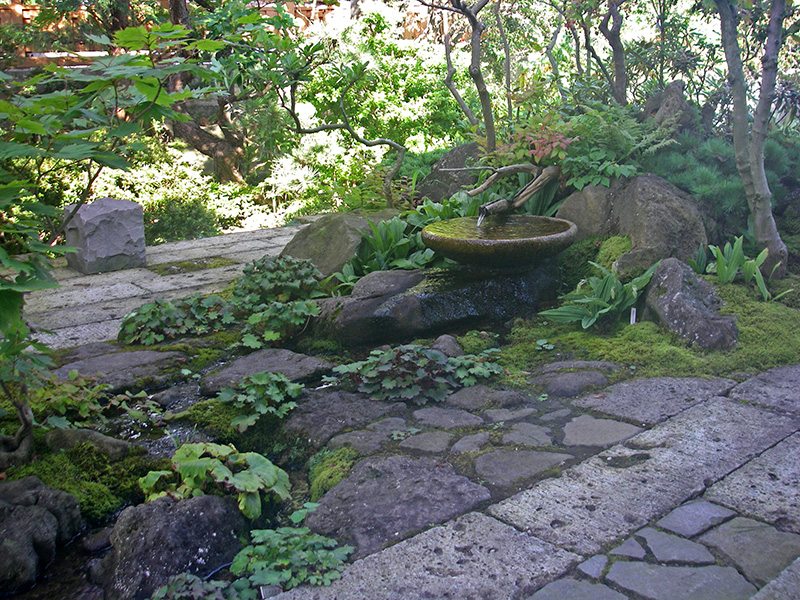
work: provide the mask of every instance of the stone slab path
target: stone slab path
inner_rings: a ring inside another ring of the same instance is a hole
[[[37,337],[55,349],[67,348],[116,339],[121,321],[126,314],[155,299],[174,299],[196,293],[213,293],[221,290],[242,273],[244,265],[266,256],[277,256],[283,248],[304,225],[235,233],[196,240],[182,241],[146,247],[147,268],[137,268],[92,275],[83,275],[67,267],[65,258],[55,262],[54,274],[61,287],[29,293],[26,297],[25,313],[30,324],[41,332]],[[187,261],[195,263],[196,270],[185,272],[174,264]],[[215,268],[203,268],[207,262],[210,266],[216,259],[225,259],[228,265]],[[165,274],[158,274],[150,268],[165,265]]]
[[[437,599],[480,600],[799,600],[800,589],[800,365],[781,367],[744,381],[691,378],[634,379],[608,387],[600,376],[586,379],[595,390],[571,397],[581,371],[608,372],[614,365],[564,363],[543,370],[549,397],[475,386],[452,394],[442,405],[419,408],[326,389],[308,392],[285,426],[316,448],[352,446],[365,456],[349,476],[324,496],[308,522],[356,546],[358,558],[345,568],[342,579],[325,588],[301,588],[275,595],[280,600],[380,600]],[[145,268],[83,277],[62,267],[55,272],[63,288],[29,295],[25,313],[35,325],[52,331],[42,337],[56,348],[81,346],[75,360],[126,353],[100,342],[115,339],[120,320],[129,311],[155,298],[170,298],[223,289],[251,260],[278,253],[300,227],[230,235],[148,248],[149,266],[222,257],[236,261],[228,266],[160,276]],[[303,362],[298,358],[265,352],[270,370]],[[405,504],[380,512],[383,498],[404,498]]]

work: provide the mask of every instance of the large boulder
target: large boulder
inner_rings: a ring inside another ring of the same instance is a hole
[[[172,576],[187,572],[203,577],[229,563],[241,548],[241,540],[247,532],[246,521],[234,503],[217,496],[200,496],[177,501],[167,497],[126,509],[120,514],[110,538],[112,549],[92,573],[94,579],[101,583],[105,591],[105,600],[143,600],[148,598]]]
[[[2,556],[0,563],[0,590],[11,594],[32,586],[41,570],[53,560],[57,546],[65,544],[84,528],[77,499],[70,494],[44,485],[37,477],[32,476],[12,481],[0,482],[0,552]]]
[[[295,258],[311,260],[325,278],[338,271],[354,256],[362,240],[362,233],[370,230],[369,224],[391,219],[400,213],[394,209],[385,209],[374,213],[361,213],[357,212],[328,214],[321,217],[297,233],[281,252],[281,256],[290,256]]]
[[[651,174],[645,174],[626,181],[617,182],[609,188],[591,187],[571,195],[563,202],[556,216],[577,222],[579,238],[595,235],[626,235],[631,238],[632,250],[623,254],[614,265],[617,271],[623,274],[645,269],[663,258],[674,257],[684,260],[695,255],[699,246],[707,244],[705,229],[696,203],[686,194],[662,178]]]
[[[691,105],[684,96],[685,83],[679,79],[667,85],[663,90],[648,98],[643,111],[643,117],[650,120],[658,126],[665,125],[674,125],[681,129],[690,126],[695,117],[695,113]]]
[[[656,317],[663,327],[696,345],[705,349],[731,349],[737,344],[738,330],[733,316],[720,316],[717,311],[722,303],[711,284],[696,275],[688,265],[675,258],[670,258],[662,261],[652,277],[645,296],[646,306]]]
[[[473,142],[456,147],[445,154],[432,166],[431,171],[420,183],[417,189],[417,197],[422,198],[428,198],[433,201],[438,202],[448,198],[466,187],[474,187],[478,180],[478,172],[473,170],[457,170],[453,171],[449,169],[462,169],[476,164],[480,156],[477,143]]]
[[[345,344],[362,344],[400,341],[443,331],[466,322],[506,320],[535,311],[541,302],[554,296],[556,287],[552,270],[547,265],[517,272],[486,271],[466,268],[443,271],[381,271],[370,273],[357,282],[350,296],[327,299],[319,303],[321,310],[315,326],[318,332],[335,338]]]

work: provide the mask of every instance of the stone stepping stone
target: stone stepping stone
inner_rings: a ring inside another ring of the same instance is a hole
[[[389,437],[390,433],[362,430],[358,430],[337,435],[330,439],[327,444],[328,449],[336,449],[347,446],[365,455],[374,453],[380,450],[381,446]]]
[[[430,454],[436,454],[445,452],[454,436],[452,434],[440,431],[427,432],[414,435],[404,440],[400,443],[400,447],[410,450],[414,450]]]
[[[424,532],[384,550],[346,566],[340,579],[325,587],[301,587],[280,595],[281,600],[407,600],[422,598],[470,600],[505,600],[519,598],[564,574],[579,561],[580,557],[521,532],[503,523],[479,513],[470,513],[443,525]]]
[[[612,555],[641,560],[645,558],[646,554],[646,549],[634,539],[630,538],[615,548],[609,553]]]
[[[570,415],[572,411],[567,408],[552,411],[538,418],[542,421],[553,421],[561,419]]]
[[[613,385],[599,394],[585,396],[573,402],[576,406],[635,421],[647,425],[658,423],[714,396],[722,396],[736,384],[733,380],[717,378],[709,379],[691,377],[687,378],[663,377],[628,381]]]
[[[711,481],[721,478],[794,431],[796,424],[792,418],[722,398],[715,398],[687,410],[663,423],[641,433],[562,472],[560,477],[540,481],[534,486],[488,508],[489,514],[552,543],[585,555],[599,553],[608,543],[625,538],[694,496]]]
[[[458,440],[451,448],[451,452],[456,453],[476,452],[489,442],[490,436],[490,432],[482,432],[466,436],[465,436]]]
[[[564,435],[563,444],[567,446],[606,446],[622,441],[640,432],[641,428],[625,423],[608,419],[598,419],[588,415],[582,415],[573,419],[564,426]]]
[[[505,409],[491,409],[484,411],[484,415],[488,421],[493,423],[518,420],[522,419],[535,414],[538,412],[535,408],[523,408],[515,410]]]
[[[455,429],[480,425],[484,423],[483,419],[464,410],[451,408],[424,408],[413,411],[412,415],[419,424],[442,429]]]
[[[798,590],[800,590],[800,558],[788,567],[775,579],[762,588],[751,600],[796,600]]]
[[[380,401],[366,400],[364,396],[334,389],[327,389],[315,391],[307,391],[304,398],[290,414],[284,425],[284,431],[305,439],[314,449],[324,445],[334,436],[346,430],[363,428],[381,417],[406,413],[407,409],[405,404],[400,402],[393,403]]]
[[[559,361],[545,365],[537,369],[537,373],[546,374],[555,372],[568,371],[588,370],[612,372],[616,371],[620,369],[619,365],[608,361],[590,361],[574,360],[572,361]]]
[[[656,522],[658,526],[671,532],[688,538],[696,536],[734,516],[736,513],[726,508],[704,500],[696,500],[683,504]]]
[[[127,390],[134,391],[140,390],[145,386],[149,389],[158,389],[175,377],[173,372],[184,356],[181,352],[170,351],[143,350],[139,351],[116,352],[94,356],[68,363],[55,370],[53,374],[66,381],[70,371],[75,370],[85,376],[97,377],[98,383],[109,385],[109,393],[119,393]]]
[[[552,373],[530,378],[529,381],[531,385],[543,387],[548,396],[558,398],[569,398],[581,395],[591,388],[604,387],[608,385],[608,379],[602,373],[595,371],[579,371],[567,373]]]
[[[527,423],[517,423],[512,426],[512,431],[503,436],[503,444],[512,445],[516,444],[528,446],[549,446],[553,443],[549,428],[538,425]]]
[[[285,349],[267,348],[253,353],[235,360],[218,372],[205,376],[201,381],[201,394],[208,396],[212,396],[219,392],[222,388],[234,386],[248,376],[262,372],[283,373],[290,381],[304,381],[316,379],[327,373],[333,368],[333,364],[326,360],[297,353]]]
[[[572,455],[559,453],[532,451],[497,450],[480,455],[475,461],[475,468],[478,475],[491,485],[506,487],[511,485],[518,479],[530,477],[573,458]]]
[[[454,472],[450,466],[429,458],[414,458],[396,455],[385,457],[373,457],[362,460],[353,468],[350,476],[339,483],[322,498],[316,511],[307,516],[306,525],[317,533],[336,538],[343,543],[355,546],[353,558],[360,558],[378,551],[382,548],[430,525],[444,522],[470,511],[491,498],[487,489]]]
[[[703,497],[730,506],[759,519],[772,523],[779,523],[781,528],[800,533],[800,463],[800,433],[795,433],[712,486]]]
[[[648,527],[637,532],[636,537],[644,540],[648,549],[659,562],[665,563],[674,562],[698,565],[706,565],[715,564],[716,560],[709,550],[701,544],[673,535],[664,533]]]
[[[528,598],[527,600],[627,600],[626,596],[604,585],[597,583],[592,583],[571,579],[561,579],[549,584]]]
[[[756,588],[734,569],[730,567],[711,566],[695,567],[685,567],[654,565],[641,562],[618,561],[614,563],[606,576],[607,580],[621,588],[648,600],[747,600],[756,592]]]
[[[482,384],[472,386],[463,388],[451,394],[445,399],[445,403],[449,405],[467,410],[474,411],[484,409],[489,407],[506,408],[516,406],[525,402],[526,397],[516,391],[498,390],[492,389]]]
[[[773,368],[761,374],[734,387],[730,392],[729,398],[750,402],[800,415],[800,365],[793,365]]]
[[[723,553],[730,558],[749,580],[761,587],[776,577],[800,555],[800,535],[779,531],[770,525],[744,517],[737,517],[700,536],[699,541]]]
[[[578,565],[578,570],[585,575],[598,580],[602,575],[604,570],[608,564],[609,560],[605,555],[596,555]]]
[[[376,432],[385,433],[390,435],[396,431],[400,431],[405,429],[407,424],[405,419],[398,417],[387,417],[374,422],[366,426],[366,429]]]

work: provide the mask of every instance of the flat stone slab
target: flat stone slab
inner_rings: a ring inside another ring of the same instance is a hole
[[[621,441],[641,431],[641,428],[625,423],[608,419],[597,419],[589,415],[582,415],[572,420],[563,427],[564,435],[563,444],[567,446],[607,446]]]
[[[407,423],[405,419],[398,417],[388,417],[376,421],[366,426],[366,429],[376,432],[391,434],[396,431],[400,431],[406,428]]]
[[[656,524],[662,528],[687,538],[696,536],[734,516],[736,513],[724,507],[705,500],[694,500],[681,505],[660,520]]]
[[[531,488],[488,508],[491,515],[559,546],[586,554],[597,554],[607,544],[626,537],[700,492],[711,482],[716,481],[796,428],[794,420],[785,416],[722,398],[716,398],[687,410],[670,420],[565,470],[560,477],[541,481]]]
[[[54,374],[62,379],[66,379],[70,371],[75,370],[85,376],[97,377],[99,383],[107,384],[111,394],[128,390],[155,389],[172,379],[174,375],[164,371],[177,368],[178,360],[184,357],[182,353],[172,351],[164,352],[152,350],[116,352],[91,357],[68,363],[55,370]]]
[[[246,377],[262,372],[283,373],[290,381],[304,381],[318,378],[327,373],[333,368],[333,364],[326,360],[297,353],[284,349],[267,348],[253,353],[235,360],[218,372],[205,376],[201,381],[201,394],[212,397],[225,387],[233,387]]]
[[[593,361],[573,360],[571,361],[560,361],[548,364],[538,368],[536,372],[540,374],[544,374],[556,372],[586,370],[613,372],[619,370],[620,367],[614,363],[609,361]]]
[[[604,570],[608,564],[609,560],[605,555],[596,555],[578,565],[578,570],[585,575],[592,578],[597,579],[601,577]]]
[[[454,436],[451,434],[441,431],[436,431],[432,432],[427,432],[414,435],[406,439],[400,443],[400,447],[409,450],[413,450],[430,454],[436,454],[445,452]]]
[[[351,475],[332,488],[321,500],[317,509],[306,518],[306,525],[316,532],[339,540],[355,547],[353,558],[364,557],[431,525],[441,523],[468,512],[491,497],[487,489],[454,472],[451,466],[426,458],[412,458],[396,455],[370,458],[360,461],[353,469]]]
[[[274,600],[406,600],[426,598],[440,600],[505,600],[523,597],[565,573],[580,561],[580,557],[525,534],[482,514],[470,513],[444,525],[433,528],[346,567],[339,580],[326,587],[303,587],[276,596]]]
[[[579,371],[568,373],[556,372],[534,377],[529,380],[530,384],[543,387],[548,395],[557,398],[569,398],[577,396],[584,393],[589,389],[597,387],[604,387],[609,384],[606,376],[599,372],[595,371]]]
[[[754,517],[800,534],[800,461],[800,432],[784,440],[712,486],[704,495],[706,499],[718,502]]]
[[[451,452],[456,453],[474,452],[479,450],[490,441],[490,432],[478,432],[480,433],[465,436],[458,440],[451,448]]]
[[[730,391],[729,397],[740,400],[747,401],[800,415],[800,365],[794,365],[774,368],[738,385]]]
[[[749,580],[760,587],[776,577],[800,556],[800,535],[780,531],[765,523],[742,517],[737,517],[700,536],[699,541],[723,553],[730,558]]]
[[[451,408],[438,408],[434,407],[415,410],[412,414],[414,418],[419,424],[444,429],[455,429],[480,425],[484,423],[483,419],[464,410]]]
[[[503,436],[503,443],[509,445],[517,444],[527,446],[550,446],[553,442],[549,428],[534,424],[528,423],[515,423],[512,427],[511,431]]]
[[[367,399],[363,396],[334,389],[307,391],[304,398],[290,414],[284,425],[284,430],[298,436],[305,438],[312,447],[318,448],[324,445],[334,436],[349,429],[361,428],[382,417],[405,414],[406,408],[404,403],[392,403]],[[390,424],[393,426],[400,421]],[[375,434],[385,433],[379,431]]]
[[[546,586],[528,598],[527,600],[627,600],[626,596],[604,585],[597,583],[592,583],[571,579],[561,579]]]
[[[535,408],[530,408],[508,409],[503,408],[501,409],[492,409],[486,410],[483,414],[487,420],[494,423],[501,422],[519,420],[535,414],[538,412]]]
[[[614,556],[619,556],[634,559],[644,559],[646,555],[646,550],[641,544],[631,537],[608,553]]]
[[[575,401],[575,405],[583,408],[592,409],[638,423],[650,425],[660,422],[686,409],[714,396],[722,396],[735,385],[735,381],[727,379],[683,378],[663,377],[628,381],[613,385],[599,394],[585,396]]]
[[[625,590],[635,593],[648,600],[747,600],[756,592],[756,588],[752,585],[733,568],[716,566],[692,567],[682,567],[655,565],[641,562],[627,562],[621,561],[614,563],[606,576],[607,580]]]
[[[371,454],[376,452],[380,449],[383,442],[387,441],[389,434],[384,432],[379,432],[364,430],[358,430],[337,435],[333,437],[328,441],[327,446],[330,450],[348,446],[356,450],[362,454]]]
[[[477,473],[482,479],[493,485],[504,487],[510,486],[518,479],[530,477],[573,458],[570,454],[522,450],[518,451],[512,450],[498,450],[483,454],[476,458],[474,465]]]
[[[445,400],[445,404],[467,410],[479,410],[490,407],[505,408],[516,406],[526,401],[525,396],[517,392],[504,390],[498,390],[492,389],[482,384],[479,384],[463,388],[451,394]]]
[[[762,588],[751,600],[796,600],[798,592],[800,589],[800,558],[788,567],[775,579]]]
[[[686,563],[696,565],[706,565],[715,564],[716,560],[706,547],[701,544],[673,535],[661,532],[649,527],[637,532],[636,537],[643,540],[650,551],[659,562],[666,563]]]

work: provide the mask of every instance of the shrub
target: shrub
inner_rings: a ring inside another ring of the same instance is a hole
[[[285,417],[297,404],[289,399],[297,398],[303,391],[303,386],[289,381],[282,373],[261,372],[247,377],[235,388],[225,388],[215,397],[218,401],[231,404],[240,409],[244,409],[245,414],[234,417],[231,423],[239,432],[243,432],[256,423],[263,414],[272,414],[279,418]]]

